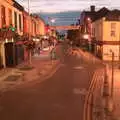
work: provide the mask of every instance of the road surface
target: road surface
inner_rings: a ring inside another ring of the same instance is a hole
[[[65,56],[63,61],[62,62],[59,69],[56,71],[52,77],[46,80],[41,83],[38,82],[39,80],[37,82],[32,82],[32,84],[27,83],[27,85],[23,85],[20,87],[16,89],[9,91],[6,92],[1,96],[0,101],[0,120],[82,120],[83,118],[83,107],[85,99],[85,95],[80,91],[84,91],[88,89],[90,82],[91,78],[92,80],[93,73],[96,69],[100,67],[99,64],[97,67],[97,62],[95,66],[91,63],[86,63],[82,57],[78,58],[74,56]]]

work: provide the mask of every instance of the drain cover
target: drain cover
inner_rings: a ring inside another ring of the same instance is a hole
[[[9,76],[5,79],[3,80],[6,81],[17,81],[20,77],[20,75],[13,75]]]

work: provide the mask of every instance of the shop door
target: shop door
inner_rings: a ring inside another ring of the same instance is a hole
[[[13,48],[13,43],[5,43],[5,51],[6,65],[8,67],[12,67],[14,65],[14,61]]]

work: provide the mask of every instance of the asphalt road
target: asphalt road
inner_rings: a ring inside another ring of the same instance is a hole
[[[39,82],[35,83],[33,81],[32,85],[24,85],[20,88],[5,92],[0,99],[0,120],[82,120],[83,118],[83,108],[85,96],[81,94],[81,90],[85,89],[87,90],[89,86],[93,73],[97,67],[87,63],[82,59],[80,58],[76,58],[75,56],[71,56],[69,57],[65,56],[64,60],[61,64],[60,68],[56,71],[52,77],[40,83]]]

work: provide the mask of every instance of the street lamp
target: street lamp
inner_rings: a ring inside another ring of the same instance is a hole
[[[51,23],[55,23],[55,19],[51,19]]]

